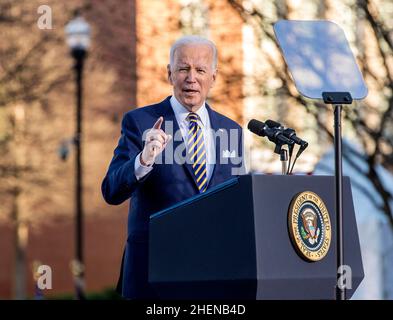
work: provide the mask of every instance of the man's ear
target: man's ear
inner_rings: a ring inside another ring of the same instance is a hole
[[[172,73],[171,72],[171,67],[169,63],[167,66],[167,72],[168,80],[171,85],[173,85],[173,83],[171,77]]]
[[[211,87],[213,87],[215,83],[218,72],[218,69],[216,68],[213,73],[212,78],[213,76],[213,81]]]

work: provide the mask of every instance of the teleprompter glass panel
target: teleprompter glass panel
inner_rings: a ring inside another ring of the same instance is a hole
[[[349,92],[353,99],[362,99],[366,96],[368,91],[353,54],[343,31],[338,25],[330,21],[322,20],[313,21],[281,20],[274,24],[274,30],[276,37],[296,86],[299,92],[306,97],[313,99],[322,99],[322,92]]]

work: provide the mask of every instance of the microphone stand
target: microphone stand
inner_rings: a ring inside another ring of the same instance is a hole
[[[280,160],[282,164],[282,175],[286,175],[287,173],[287,165],[288,157],[288,153],[286,149],[281,149],[280,154]]]
[[[292,156],[294,144],[288,144],[288,150],[287,150],[283,148],[283,144],[276,142],[276,144],[274,152],[275,153],[280,155],[280,160],[282,164],[282,175],[287,175],[288,173],[288,151],[289,153],[290,159]]]

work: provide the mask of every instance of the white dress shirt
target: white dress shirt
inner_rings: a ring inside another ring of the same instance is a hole
[[[209,115],[205,103],[201,106],[196,113],[199,117],[198,123],[202,129],[205,147],[206,149],[206,158],[207,180],[208,182],[210,179],[214,168],[215,160],[215,148],[214,137],[213,132],[211,128]],[[183,139],[187,146],[189,126],[189,123],[186,118],[190,112],[178,101],[174,95],[171,96],[170,103],[173,110],[182,135]],[[140,179],[150,172],[153,168],[153,166],[143,166],[140,162],[140,154],[136,157],[135,164],[135,175],[138,181]],[[173,136],[175,136],[175,132]]]

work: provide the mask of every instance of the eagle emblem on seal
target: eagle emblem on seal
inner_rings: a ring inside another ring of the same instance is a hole
[[[317,216],[315,212],[309,209],[307,209],[301,214],[302,222],[303,226],[301,226],[301,234],[303,239],[313,245],[318,242],[318,240],[320,233],[320,228],[318,228],[317,223]]]

